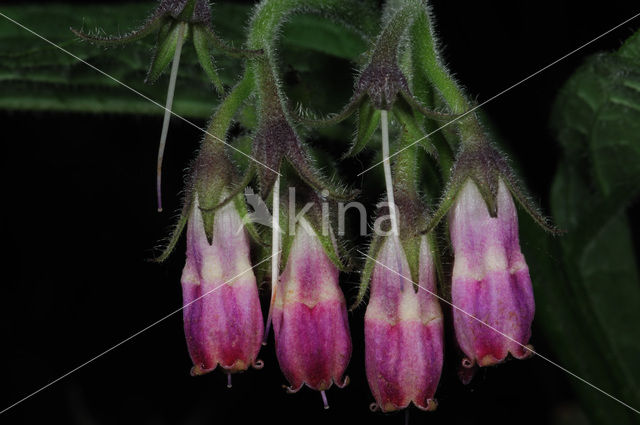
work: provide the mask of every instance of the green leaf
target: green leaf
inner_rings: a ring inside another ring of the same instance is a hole
[[[617,53],[601,54],[590,57],[565,84],[555,103],[552,116],[552,127],[563,149],[564,156],[554,180],[551,197],[551,205],[554,218],[567,234],[555,240],[534,227],[528,219],[524,219],[522,225],[523,248],[529,261],[538,307],[537,324],[551,343],[560,363],[579,376],[635,408],[640,407],[640,308],[640,281],[626,208],[637,196],[640,190],[640,37],[636,33]],[[637,414],[576,379],[575,387],[594,423],[611,424],[631,424],[637,422]]]
[[[300,50],[312,50],[342,59],[353,60],[360,54],[366,51],[369,46],[365,41],[362,36],[353,29],[350,31],[343,26],[329,20],[321,19],[314,15],[298,15],[283,27],[282,38],[288,46],[297,48]]]
[[[605,197],[619,198],[619,194],[626,191],[637,192],[640,187],[640,57],[632,58],[627,52],[625,55],[614,53],[593,56],[573,75],[562,90],[556,102],[552,118],[552,125],[569,158],[575,160],[582,158],[590,165],[587,169],[589,179]],[[629,51],[634,44],[627,43],[625,51]]]
[[[162,114],[163,109],[143,98],[16,25],[1,18],[0,37],[0,109],[66,111],[87,113]],[[164,104],[168,75],[160,76],[159,81],[151,86],[143,83],[152,58],[152,51],[157,37],[153,35],[121,47],[106,49],[80,40],[68,29],[71,27],[95,34],[123,34],[139,27],[144,22],[153,6],[152,2],[128,3],[113,5],[76,5],[44,2],[40,5],[0,5],[0,11],[4,14],[160,104]],[[355,59],[367,48],[357,31],[339,31],[340,25],[329,22],[326,17],[311,15],[295,15],[285,26],[281,46],[284,51],[297,52],[320,52],[314,56],[314,67],[318,69],[331,69],[336,60]],[[207,75],[203,71],[192,43],[186,42],[183,49],[173,109],[177,114],[192,118],[208,118],[219,101]],[[216,34],[238,46],[244,45],[244,29],[251,13],[251,5],[217,2],[212,7],[212,20]],[[231,87],[242,73],[243,61],[220,52],[216,54],[216,65],[222,84]],[[309,68],[305,55],[290,54],[282,65],[296,69]]]
[[[552,352],[540,352],[563,367],[594,385],[637,408],[637,401],[621,391],[621,382],[612,370],[612,366],[599,340],[600,335],[593,330],[589,316],[585,315],[585,299],[576,293],[576,286],[581,286],[581,278],[571,271],[577,265],[566,258],[559,239],[542,230],[528,215],[523,213],[520,217],[520,231],[523,251],[529,265],[536,301],[536,315],[532,342],[535,347],[541,333]],[[585,410],[588,414],[593,424],[627,425],[635,423],[636,414],[600,392],[575,378],[568,377]]]

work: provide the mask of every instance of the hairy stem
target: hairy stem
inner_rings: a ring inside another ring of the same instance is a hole
[[[411,44],[414,51],[412,56],[418,68],[424,72],[429,80],[438,91],[454,114],[461,114],[466,115],[456,120],[462,139],[462,143],[475,142],[482,139],[482,131],[477,116],[473,113],[466,114],[471,108],[471,104],[462,89],[441,60],[439,51],[438,42],[433,27],[433,19],[428,8],[423,5],[420,9],[420,13],[416,17],[410,31]],[[417,0],[406,0],[412,5]]]

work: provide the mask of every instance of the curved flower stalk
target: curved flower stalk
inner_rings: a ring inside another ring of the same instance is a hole
[[[343,376],[350,359],[352,347],[351,343],[345,299],[338,284],[339,270],[326,253],[324,248],[315,231],[306,219],[302,218],[297,227],[290,248],[286,266],[279,280],[273,313],[273,323],[275,338],[276,353],[282,372],[290,383],[289,392],[296,392],[304,385],[321,392],[326,409],[328,405],[324,392],[334,384],[342,388],[347,384],[348,378]]]
[[[252,157],[265,166],[255,168],[261,196],[266,198],[271,192],[272,198],[272,267],[271,300],[265,335],[266,340],[275,303],[280,291],[277,282],[277,273],[280,269],[279,246],[280,236],[277,213],[280,200],[280,171],[285,161],[292,167],[303,181],[319,193],[327,193],[331,198],[345,200],[353,197],[357,193],[327,180],[313,162],[289,115],[286,96],[284,94],[278,73],[275,47],[281,26],[289,15],[297,11],[326,13],[337,16],[353,16],[352,22],[358,22],[360,18],[354,11],[363,11],[362,16],[368,16],[367,8],[361,2],[338,0],[267,0],[260,3],[250,23],[250,32],[247,43],[249,48],[263,51],[265,55],[249,60],[248,70],[254,75],[257,99],[258,125],[252,143]]]
[[[462,365],[469,368],[475,365],[488,366],[502,362],[509,353],[518,359],[531,356],[532,350],[524,345],[529,341],[535,307],[529,270],[519,246],[517,214],[513,200],[504,182],[500,180],[497,195],[497,216],[491,217],[479,189],[472,180],[467,180],[449,213],[449,225],[455,258],[452,279],[452,303],[457,307],[453,312],[455,332],[458,343],[466,357]]]
[[[359,28],[366,25],[359,25],[364,16],[369,16],[371,12],[367,2],[336,0],[269,0],[261,2],[252,18],[248,43],[249,48],[263,51],[264,55],[251,59],[250,66],[255,75],[259,120],[253,143],[252,155],[273,170],[279,170],[285,159],[305,182],[319,192],[326,191],[330,197],[344,201],[355,196],[355,192],[328,181],[316,167],[311,159],[307,149],[297,132],[292,118],[289,114],[290,109],[280,81],[275,47],[281,26],[291,14],[297,12],[318,13],[333,17],[340,21],[347,22]],[[273,187],[277,175],[268,169],[262,167],[257,169],[258,179],[262,196],[267,196]]]
[[[504,156],[493,145],[484,130],[477,114],[472,111],[471,104],[458,84],[441,61],[437,40],[433,30],[432,17],[426,4],[419,0],[404,0],[403,2],[415,10],[416,14],[410,33],[410,43],[414,51],[412,57],[417,64],[414,68],[421,72],[422,76],[431,83],[438,93],[453,112],[460,115],[451,121],[457,128],[460,144],[453,170],[439,206],[427,227],[426,232],[434,228],[445,215],[455,200],[458,193],[470,177],[475,182],[492,216],[497,214],[496,199],[499,179],[503,181],[521,205],[540,226],[551,232],[557,231],[539,211],[519,182]]]
[[[182,276],[184,328],[189,352],[194,365],[190,374],[197,375],[207,373],[219,366],[228,374],[244,371],[250,366],[261,367],[261,362],[256,359],[262,342],[263,322],[255,276],[251,266],[248,237],[239,213],[233,204],[228,204],[216,212],[209,242],[197,195],[189,219],[187,234],[187,259]]]
[[[381,111],[391,111],[396,108],[396,104],[400,102],[402,108],[416,109],[417,113],[436,120],[452,119],[453,115],[432,111],[413,95],[409,86],[409,82],[399,64],[398,55],[405,34],[416,16],[421,4],[414,0],[386,13],[390,16],[386,21],[369,55],[368,63],[360,70],[353,95],[342,111],[327,118],[319,120],[303,119],[306,124],[313,126],[336,124],[357,112],[358,118],[358,125],[354,141],[349,151],[345,153],[344,157],[355,156],[365,148],[380,123],[381,117]],[[422,146],[431,151],[429,143],[423,143]]]
[[[409,34],[423,73],[454,112],[463,113],[455,122],[460,140],[459,151],[441,202],[424,233],[431,231],[448,212],[450,234],[454,252],[454,266],[452,279],[451,300],[454,307],[454,325],[459,346],[465,355],[463,366],[467,367],[492,365],[503,361],[510,352],[516,358],[526,358],[532,351],[526,345],[529,339],[534,312],[534,300],[528,269],[519,247],[517,214],[512,196],[516,198],[529,214],[545,229],[555,231],[525,193],[503,155],[491,143],[475,113],[463,112],[469,109],[469,101],[440,60],[430,15],[427,7],[422,7]]]

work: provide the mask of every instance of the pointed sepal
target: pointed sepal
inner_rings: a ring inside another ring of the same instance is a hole
[[[498,214],[498,204],[497,199],[499,186],[501,181],[505,183],[512,194],[537,223],[547,231],[557,233],[557,229],[551,225],[549,220],[542,214],[523,188],[516,177],[505,156],[492,145],[483,135],[463,144],[456,160],[451,177],[441,201],[431,220],[423,233],[431,231],[447,213],[452,206],[461,189],[469,179],[474,182],[487,207],[490,216],[495,218]]]
[[[191,215],[191,211],[193,207],[193,198],[192,193],[190,190],[183,200],[183,206],[180,214],[169,236],[161,249],[161,253],[152,259],[153,262],[162,263],[170,256],[178,243],[187,223],[188,219]]]
[[[168,24],[166,29],[162,29],[154,54],[145,82],[148,83],[154,83],[172,61],[173,60],[179,43],[183,43],[186,29],[186,24],[174,22]]]
[[[331,198],[339,200],[348,200],[355,196],[355,192],[335,185],[328,181],[314,165],[312,160],[305,147],[293,128],[285,117],[281,116],[276,118],[264,118],[260,123],[253,142],[252,156],[263,165],[257,168],[261,196],[266,198],[270,193],[277,176],[276,170],[280,170],[283,160],[287,161],[296,171],[299,176],[310,186],[320,193],[325,189]]]
[[[364,257],[364,263],[361,274],[360,282],[357,295],[349,310],[352,311],[356,309],[363,304],[368,292],[372,274],[376,264],[375,258],[376,258],[386,236],[382,236],[377,233],[374,233],[367,252]]]
[[[216,69],[214,63],[210,50],[209,45],[208,28],[198,25],[193,27],[192,32],[194,46],[200,65],[211,81],[219,94],[224,94],[224,87]]]
[[[153,13],[141,27],[137,29],[120,36],[105,36],[93,35],[90,33],[86,33],[81,30],[70,28],[70,29],[75,35],[88,42],[106,47],[124,45],[144,38],[157,31],[169,21],[169,18],[159,13]]]
[[[373,107],[372,103],[368,101],[362,101],[358,110],[358,125],[354,141],[350,149],[343,157],[344,158],[355,156],[363,150],[366,146],[379,126],[381,113],[379,109]]]

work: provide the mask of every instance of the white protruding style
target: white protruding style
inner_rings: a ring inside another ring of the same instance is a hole
[[[163,121],[161,135],[159,145],[157,161],[157,194],[158,212],[162,212],[163,208],[162,205],[161,182],[163,157],[168,133],[169,124],[172,113],[172,106],[174,97],[176,81],[178,72],[185,29],[185,24],[180,24],[181,26],[178,32],[177,43],[172,63]]]
[[[396,208],[394,198],[392,177],[389,156],[389,143],[388,120],[388,112],[382,109],[381,114],[382,149],[383,163],[386,187],[390,220],[391,220],[392,234],[398,236],[398,224],[396,212]]]
[[[266,345],[272,321],[272,313],[276,295],[279,273],[280,255],[279,255],[281,239],[279,221],[279,209],[280,176],[278,176],[275,181],[273,188],[272,203],[272,252],[276,255],[272,255],[271,270],[271,296],[269,310],[263,340],[263,345]]]

